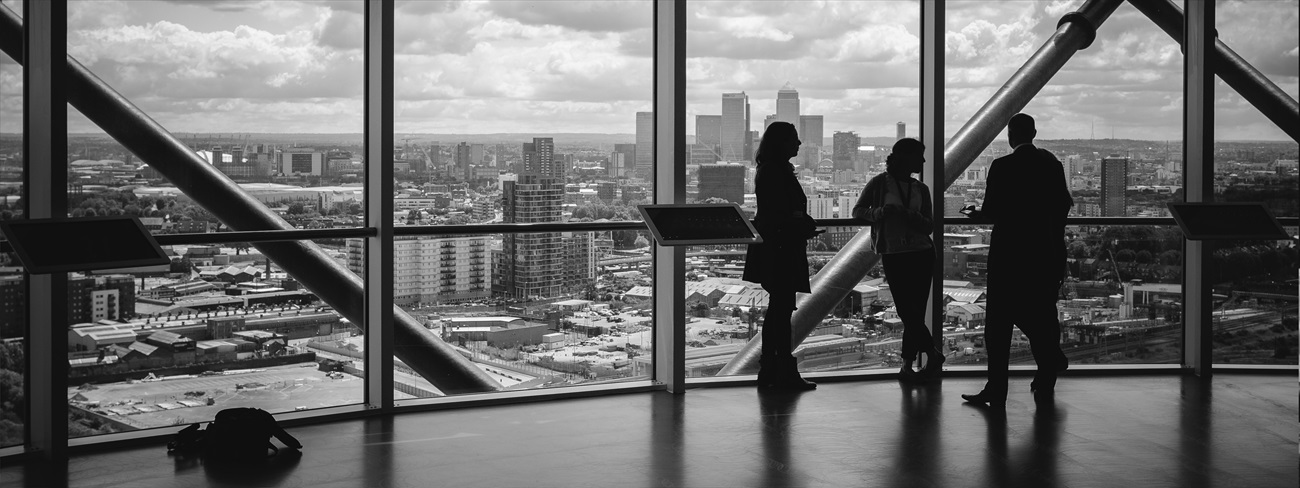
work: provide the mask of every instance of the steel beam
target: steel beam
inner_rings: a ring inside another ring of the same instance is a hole
[[[971,163],[1001,132],[1012,115],[1021,111],[1070,58],[1076,52],[1089,46],[1095,38],[1096,30],[1124,0],[1088,0],[1076,11],[1063,16],[1056,31],[1044,44],[949,141],[943,157],[945,168],[944,181],[933,186],[932,191],[941,192],[951,185]],[[811,281],[812,293],[801,295],[797,302],[797,309],[792,316],[793,340],[796,345],[802,342],[879,260],[879,256],[868,250],[870,228],[865,228],[849,241],[841,250]],[[756,371],[761,348],[761,336],[753,339],[719,371],[718,376],[752,373]]]
[[[1213,49],[1209,51],[1209,66],[1214,73],[1277,126],[1295,140],[1300,143],[1300,104],[1226,45],[1216,34],[1213,43]],[[1184,30],[1185,18],[1183,10],[1170,0],[1129,0],[1132,5],[1154,22],[1186,51]]]
[[[117,141],[163,175],[180,190],[231,228],[238,231],[294,229],[289,223],[240,188],[237,184],[204,160],[154,120],[73,58],[67,55],[66,90],[69,103]],[[392,305],[395,355],[441,390],[449,394],[502,390],[498,383],[400,308]],[[256,242],[255,247],[354,324],[365,327],[365,284],[361,278],[331,258],[315,243],[308,241],[290,242]],[[14,59],[21,59],[22,21],[9,8],[0,8],[0,47]],[[389,195],[372,195],[371,198],[389,198]]]
[[[1077,51],[1088,47],[1095,38],[1097,29],[1114,11],[1123,0],[1088,0],[1077,11],[1064,16],[1058,24],[1058,30],[1030,58],[949,141],[945,153],[945,180],[942,186],[944,190],[961,176],[973,161],[1001,132],[1012,115],[1019,113]]]

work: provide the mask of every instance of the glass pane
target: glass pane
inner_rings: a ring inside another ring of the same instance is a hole
[[[1215,201],[1262,202],[1278,217],[1300,217],[1300,200],[1296,199],[1297,177],[1297,160],[1300,155],[1300,146],[1275,124],[1219,78],[1216,77],[1214,117],[1215,148],[1214,153]],[[1297,67],[1297,51],[1300,47],[1300,2],[1292,0],[1261,2],[1219,0],[1216,4],[1216,21],[1220,39],[1293,100],[1300,98],[1300,74]]]
[[[1034,145],[1052,151],[1062,164],[1076,203],[1070,215],[1081,216],[1132,217],[1169,216],[1165,203],[1182,200],[1182,57],[1179,45],[1129,3],[1122,3],[1098,30],[1094,44],[1074,54],[1022,111],[1035,117],[1038,134]],[[946,2],[947,48],[945,59],[945,134],[951,138],[1056,31],[1058,20],[1083,2],[1051,2],[1044,0],[1017,2],[958,1]],[[946,191],[944,215],[957,217],[963,205],[981,203],[990,162],[1011,152],[1004,131],[973,161],[946,160],[947,165],[968,165],[964,174]]]
[[[551,222],[607,219],[640,220],[631,204],[647,201],[652,194],[649,163],[653,160],[652,67],[652,6],[651,2],[529,1],[448,2],[400,1],[396,3],[395,131],[400,142],[396,152],[394,208],[407,223],[427,225],[481,222]],[[523,216],[509,213],[502,202],[513,202],[506,183],[531,178],[551,178],[563,197],[562,208]],[[594,212],[576,212],[578,206],[603,202]]]
[[[1219,241],[1210,252],[1209,282],[1213,284],[1213,362],[1217,364],[1270,364],[1293,365],[1297,364],[1297,253],[1294,244],[1288,241],[1245,241],[1227,242]]]
[[[69,376],[70,437],[208,421],[224,408],[256,407],[273,413],[359,403],[364,400],[364,383],[359,371],[331,361],[335,343],[364,336],[363,331],[295,279],[291,273],[256,250],[227,244],[164,246],[173,258],[171,265],[128,273],[76,274],[69,275]],[[314,241],[319,250],[343,266],[350,257],[343,239]]]
[[[1183,332],[1182,309],[1182,234],[1176,226],[1066,226],[1068,276],[1059,293],[1057,308],[1062,326],[1062,347],[1072,364],[1162,363],[1177,364],[1181,362]],[[988,254],[991,237],[990,226],[963,225],[959,223],[947,226],[944,238],[944,290],[947,322],[943,328],[950,365],[985,363],[983,305],[988,273]],[[1027,341],[1018,329],[1013,334],[1011,364],[1034,364]]]
[[[791,161],[797,169],[813,210],[816,218],[833,218],[832,209],[841,197],[856,198],[867,178],[879,171],[876,147],[889,148],[898,138],[919,134],[919,2],[850,2],[688,1],[687,44],[687,133],[692,134],[687,171],[687,201],[730,201],[753,209],[753,159],[763,130],[774,121],[793,123],[802,142],[798,154]]]
[[[76,0],[68,2],[68,53],[243,189],[299,229],[362,226],[359,203],[362,199],[363,43],[362,3],[358,0],[257,3],[166,2],[162,1],[106,2]],[[215,217],[220,209],[199,209],[178,187],[193,160],[145,161],[108,136],[96,123],[69,108],[69,215],[137,215],[154,233],[197,233],[222,231],[232,224]]]
[[[808,200],[808,214],[817,219],[846,218],[867,180],[882,170],[883,157],[898,138],[919,136],[920,3],[916,2],[849,2],[692,1],[687,3],[687,133],[692,134],[687,171],[687,199],[691,202],[735,202],[752,215],[757,211],[753,185],[755,156],[763,129],[778,121],[794,124],[801,141],[799,153],[791,159]],[[759,285],[741,280],[746,246],[690,247],[688,269],[687,377],[714,376],[749,338],[760,332],[767,294]],[[857,293],[826,317],[796,353],[804,371],[885,367],[890,358],[869,344],[890,340],[865,327],[872,308]],[[820,269],[860,228],[830,227],[828,232],[808,242],[810,274]],[[876,265],[859,287],[874,289],[883,281],[883,271]]]
[[[686,334],[687,350],[686,377],[714,377],[751,338],[761,335],[769,295],[757,284],[741,280],[745,262],[746,246],[696,246],[688,249],[686,296],[688,319]],[[903,364],[900,358],[902,331],[882,265],[877,263],[836,307],[821,320],[805,340],[793,350],[801,371],[809,372],[899,368]],[[826,233],[808,242],[809,277],[820,271],[861,228],[854,226],[831,226]]]
[[[27,332],[27,322],[25,291],[27,286],[22,268],[12,253],[1,253],[0,258],[0,447],[23,444],[25,437],[28,405],[24,393],[27,365],[24,342]],[[24,216],[22,197],[24,192],[23,67],[5,54],[0,54],[0,220],[20,219]],[[3,0],[0,6],[22,15],[22,1]]]
[[[616,231],[442,236],[402,236],[394,242],[394,295],[399,305],[508,390],[649,379],[652,344],[650,255],[644,231]],[[442,396],[443,392],[397,358],[395,363],[396,399]],[[352,337],[333,342],[335,357],[362,369],[363,337]],[[362,270],[363,241],[351,238],[348,243],[350,269]]]

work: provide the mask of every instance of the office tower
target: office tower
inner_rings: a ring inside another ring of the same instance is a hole
[[[471,146],[465,142],[460,142],[455,148],[455,155],[454,159],[456,168],[462,171],[468,170],[468,169],[472,162]]]
[[[430,146],[426,155],[425,174],[432,173],[441,167],[441,152],[442,146],[437,142],[433,142]]]
[[[720,138],[722,148],[721,160],[726,161],[744,161],[749,160],[749,109],[748,96],[743,92],[738,93],[722,93],[721,133]]]
[[[507,146],[504,144],[495,144],[495,153],[493,156],[493,166],[502,169],[507,169],[506,158]]]
[[[799,126],[800,109],[798,92],[788,82],[777,92],[776,109],[776,119],[794,125],[798,130]]]
[[[483,164],[484,160],[485,148],[483,144],[470,144],[470,164],[475,165],[479,165]]]
[[[562,272],[560,286],[560,293],[580,293],[586,297],[586,292],[594,293],[594,287],[596,280],[597,258],[597,248],[595,244],[595,232],[566,232],[561,234],[561,256]]]
[[[492,291],[495,296],[529,299],[552,297],[560,294],[564,272],[564,243],[560,232],[507,234],[502,237],[502,250],[494,252],[492,282]],[[503,181],[503,223],[538,223],[562,221],[562,212],[564,197],[564,184],[562,179],[543,175],[526,173],[519,175],[518,181]]]
[[[653,144],[654,138],[654,112],[636,112],[636,144],[635,165],[636,176],[645,179],[651,179],[653,170],[654,152]]]
[[[896,135],[896,140],[900,140],[906,137],[906,128],[905,123],[900,121],[901,122],[897,122],[896,127],[897,132]]]
[[[820,197],[815,197],[807,199],[807,211],[808,215],[815,219],[827,219],[834,218],[834,206],[836,202],[834,198]]]
[[[778,121],[778,116],[775,114],[769,114],[764,118],[763,129],[764,133],[770,126],[774,122]]]
[[[562,182],[564,177],[563,164],[556,162],[554,155],[554,145],[553,138],[534,138],[532,143],[523,143],[522,148],[523,161],[521,173],[559,178]]]
[[[614,144],[614,154],[620,155],[617,157],[611,156],[610,176],[619,177],[623,177],[627,176],[628,167],[636,162],[637,144]]]
[[[706,164],[700,165],[698,173],[698,190],[697,201],[703,201],[709,198],[719,198],[738,204],[744,204],[744,193],[746,169],[745,164],[731,163],[720,163],[718,164]]]
[[[721,131],[722,117],[719,115],[696,115],[696,144],[700,144],[716,148],[721,145]]]
[[[1102,159],[1101,168],[1100,208],[1102,217],[1113,217],[1126,216],[1126,208],[1127,202],[1125,192],[1127,184],[1129,158],[1113,155]]]
[[[860,143],[860,138],[852,131],[844,132],[836,131],[833,135],[832,159],[835,170],[855,170],[854,164]]]
[[[858,197],[856,196],[840,196],[835,199],[837,203],[837,218],[852,218],[852,209],[856,204]]]
[[[799,156],[805,168],[817,168],[820,162],[820,150],[824,136],[823,129],[823,115],[801,115],[797,126],[802,144],[799,151]]]

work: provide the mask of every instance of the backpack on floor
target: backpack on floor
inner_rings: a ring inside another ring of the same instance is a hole
[[[178,432],[168,446],[168,451],[192,454],[201,454],[208,457],[249,459],[274,456],[279,450],[270,440],[273,436],[289,448],[300,449],[302,446],[300,442],[281,428],[272,415],[262,409],[252,408],[231,408],[221,410],[209,424],[206,429],[201,429],[199,424],[193,424]]]

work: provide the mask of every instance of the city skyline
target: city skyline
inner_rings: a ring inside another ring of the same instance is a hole
[[[69,4],[69,52],[173,131],[359,133],[361,121],[361,11],[359,2],[186,3],[102,2]],[[520,4],[399,2],[396,84],[398,133],[552,133],[635,133],[633,113],[650,110],[650,7],[648,3],[546,2],[543,8],[518,8]],[[692,2],[688,30],[688,133],[694,134],[695,115],[717,114],[717,94],[746,91],[756,114],[776,113],[776,92],[787,82],[800,91],[802,112],[825,114],[825,132],[852,130],[866,136],[889,135],[897,121],[918,127],[919,8],[915,2],[828,2],[805,8],[809,4]],[[1137,140],[1181,139],[1181,62],[1178,45],[1126,3],[1102,27],[1096,45],[1078,53],[1025,110],[1038,116],[1044,139],[1083,139],[1093,133]],[[1058,18],[1079,2],[1042,1],[988,4],[948,3],[946,135],[951,135],[1051,33]],[[1219,2],[1220,37],[1294,98],[1297,94],[1297,2]],[[1220,140],[1282,140],[1286,136],[1220,82],[1215,127]],[[21,71],[11,59],[0,60],[0,111],[0,132],[16,132],[21,113]],[[75,112],[68,123],[71,132],[97,132]],[[12,10],[21,2],[3,1]]]

